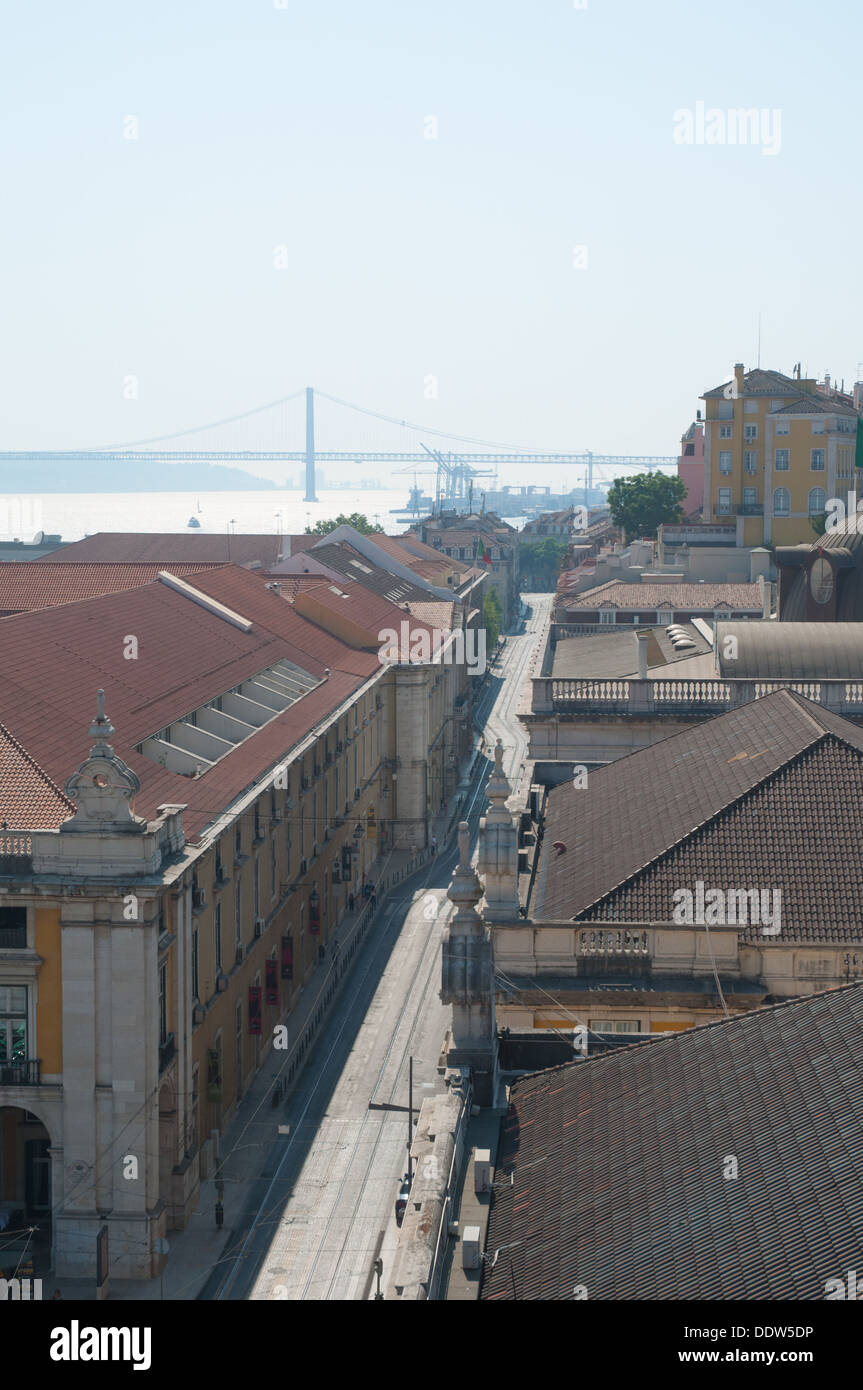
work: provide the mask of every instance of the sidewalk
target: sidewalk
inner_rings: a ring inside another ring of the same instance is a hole
[[[262,1183],[259,1201],[279,1158],[271,1149],[279,1125],[286,1123],[285,1106],[302,1075],[309,1048],[325,1025],[367,930],[384,909],[386,895],[429,863],[434,857],[430,848],[414,851],[392,851],[374,860],[366,871],[366,881],[376,884],[376,910],[366,900],[352,913],[346,909],[330,940],[325,959],[318,961],[287,1020],[290,1046],[287,1051],[270,1050],[221,1138],[224,1225],[221,1230],[215,1225],[216,1185],[213,1172],[201,1182],[197,1206],[185,1230],[167,1232],[169,1251],[162,1276],[144,1280],[111,1279],[109,1300],[195,1300],[220,1265],[227,1274],[248,1230],[250,1210],[256,1210],[253,1183]],[[453,797],[448,808],[432,821],[429,834],[437,837],[438,855],[444,852],[461,816],[461,807]],[[277,1076],[283,1083],[281,1102],[273,1106],[273,1089]],[[477,752],[472,753],[462,780],[471,776]],[[54,1284],[45,1287],[45,1296],[50,1298]]]

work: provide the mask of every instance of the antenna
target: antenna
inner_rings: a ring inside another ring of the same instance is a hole
[[[759,309],[758,318],[757,341],[757,365],[760,370],[761,364],[761,312]]]

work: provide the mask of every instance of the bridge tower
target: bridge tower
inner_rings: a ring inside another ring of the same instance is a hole
[[[318,502],[315,489],[316,480],[315,475],[315,430],[314,407],[314,387],[306,387],[306,435],[305,458],[306,479],[305,502]]]

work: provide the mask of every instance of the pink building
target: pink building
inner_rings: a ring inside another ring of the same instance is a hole
[[[701,422],[695,421],[681,438],[681,451],[678,461],[678,476],[684,481],[687,491],[681,505],[685,516],[689,517],[701,512],[704,498],[704,428]]]

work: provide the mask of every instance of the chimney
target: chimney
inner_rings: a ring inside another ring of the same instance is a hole
[[[636,636],[638,648],[638,679],[645,680],[648,678],[648,636],[647,632],[636,632]]]
[[[762,618],[767,619],[771,618],[772,595],[772,585],[763,574],[759,576],[759,582],[761,590],[762,610]]]
[[[744,387],[744,364],[735,362],[734,368],[735,392],[738,397],[743,395]]]

